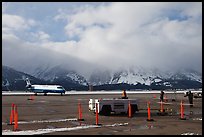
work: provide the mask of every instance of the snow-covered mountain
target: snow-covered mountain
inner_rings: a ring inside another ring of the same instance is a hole
[[[192,70],[187,69],[183,69],[178,71],[165,71],[157,69],[149,69],[141,67],[134,67],[126,69],[121,69],[116,71],[110,70],[104,70],[104,71],[96,69],[88,78],[79,74],[79,72],[74,71],[66,67],[59,66],[51,67],[44,65],[43,67],[39,67],[34,69],[30,73],[26,73],[20,72],[8,67],[3,67],[2,84],[2,88],[10,87],[6,85],[15,85],[15,80],[19,79],[23,79],[26,77],[28,77],[35,80],[34,84],[38,83],[55,84],[59,84],[63,86],[68,90],[77,89],[88,89],[88,85],[98,86],[101,85],[108,85],[127,84],[133,86],[144,85],[145,89],[148,85],[150,89],[151,87],[161,88],[167,87],[172,88],[197,88],[202,86],[202,73]],[[23,84],[25,85],[25,81]]]
[[[25,86],[26,84],[25,79],[28,78],[29,78],[32,84],[58,84],[62,85],[65,89],[70,90],[74,89],[85,90],[87,87],[87,83],[85,79],[81,76],[77,74],[77,73],[73,71],[69,71],[65,69],[58,67],[49,68],[41,69],[36,69],[39,71],[35,71],[35,75],[31,75],[23,72],[18,71],[12,68],[5,66],[3,66],[2,73],[2,90],[26,90]]]
[[[103,72],[100,71],[96,73],[96,72],[92,74],[88,82],[94,85],[111,84],[126,83],[135,85],[140,83],[141,84],[150,85],[153,83],[157,83],[163,81],[165,86],[165,84],[168,85],[169,83],[165,81],[172,80],[189,80],[196,81],[202,83],[202,74],[193,70],[189,70],[185,69],[178,71],[175,72],[171,71],[164,71],[157,69],[147,69],[140,67],[135,67],[133,68],[120,70],[116,72],[105,71]]]
[[[202,83],[202,73],[200,73],[194,70],[188,69],[184,69],[177,71],[177,72],[172,75],[171,75],[170,79],[174,80],[177,79],[181,79],[192,80],[197,81]]]
[[[36,78],[28,74],[21,72],[17,71],[14,69],[6,66],[2,66],[2,90],[14,90],[12,89],[19,90],[26,90],[25,85],[26,87],[26,84],[25,79],[28,78],[32,81],[31,82],[36,84],[45,83],[43,80]]]
[[[88,85],[88,84],[85,78],[82,76],[76,73],[75,71],[60,67],[61,66],[56,66],[51,68],[47,67],[43,68],[45,69],[40,68],[36,68],[35,71],[31,74],[34,76],[41,79],[48,81],[52,83],[60,80],[61,81],[66,81],[81,85],[85,85],[84,86]]]

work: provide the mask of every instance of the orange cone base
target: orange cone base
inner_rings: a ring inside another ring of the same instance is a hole
[[[76,119],[79,121],[84,121],[84,119]]]
[[[150,122],[151,121],[155,121],[152,119],[149,119],[145,120]]]
[[[96,125],[101,126],[103,124],[93,124]]]
[[[9,122],[7,125],[14,125],[14,123],[10,124]]]
[[[13,129],[13,131],[22,131],[19,129]]]
[[[186,120],[186,118],[178,118],[181,120]]]

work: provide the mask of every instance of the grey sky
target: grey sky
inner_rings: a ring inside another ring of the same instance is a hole
[[[58,64],[68,64],[78,71],[85,73],[93,69],[93,67],[116,69],[125,67],[126,68],[133,66],[156,67],[166,69],[190,68],[202,71],[202,2],[180,3],[179,2],[171,3],[150,2],[144,3],[139,2],[131,3],[114,3],[2,3],[2,37],[3,43],[2,47],[3,57],[3,64],[10,66],[31,66],[35,67],[42,66],[46,63],[54,66]]]

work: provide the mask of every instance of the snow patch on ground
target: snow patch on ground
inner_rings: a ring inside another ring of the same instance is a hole
[[[198,120],[202,121],[202,118],[193,118],[193,120]]]
[[[100,126],[94,125],[90,125],[86,126],[80,126],[68,128],[62,128],[48,129],[50,128],[46,129],[41,129],[33,130],[19,131],[3,130],[2,133],[2,135],[36,135],[48,133],[63,131],[68,131],[77,130],[91,128],[98,127]]]
[[[18,121],[18,124],[27,124],[30,123],[28,124],[33,123],[46,123],[59,122],[73,121],[77,121],[77,118],[72,118],[68,119],[64,119],[52,120],[41,120],[27,121]],[[2,125],[6,125],[8,123],[2,122]]]
[[[200,135],[197,133],[192,133],[189,132],[185,133],[180,134],[182,135]]]
[[[124,126],[129,124],[127,123],[114,123],[116,124],[109,125],[105,125],[103,126],[109,127],[120,126]]]
[[[18,131],[4,130],[2,131],[2,135],[36,135],[48,133],[54,132],[65,131],[79,130],[83,129],[92,128],[103,127],[99,125],[85,125],[83,126],[79,126],[68,128],[56,128],[52,129],[54,128],[50,129],[51,128],[43,129],[32,130]],[[110,127],[119,126],[124,126],[129,124],[127,123],[114,123],[116,124],[108,125],[102,125],[105,126],[109,126],[107,127],[112,126]]]

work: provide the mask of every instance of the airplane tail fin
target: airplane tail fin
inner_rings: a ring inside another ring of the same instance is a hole
[[[31,87],[31,83],[29,79],[30,78],[26,78],[26,86],[27,88]]]

